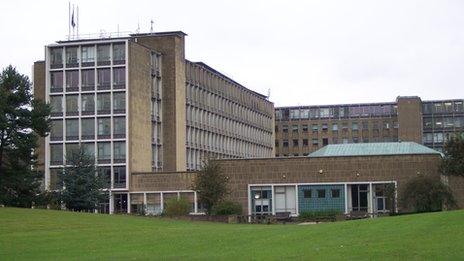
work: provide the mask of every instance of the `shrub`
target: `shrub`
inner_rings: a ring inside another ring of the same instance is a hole
[[[189,214],[191,207],[191,205],[189,201],[185,198],[181,197],[182,198],[172,198],[167,200],[166,202],[165,211],[165,215],[170,217],[179,216],[184,216]]]
[[[451,191],[448,186],[442,183],[438,178],[434,178],[425,176],[419,176],[409,181],[406,185],[403,192],[402,197],[402,201],[405,207],[413,210],[416,212],[427,212],[438,211],[442,210],[443,206],[446,205],[449,207],[455,206],[455,201]]]
[[[298,220],[301,221],[335,221],[337,216],[343,212],[336,210],[328,210],[326,211],[304,211],[299,213]]]
[[[213,207],[212,212],[213,215],[240,215],[243,213],[242,210],[242,205],[238,203],[230,201],[222,201],[215,206]]]

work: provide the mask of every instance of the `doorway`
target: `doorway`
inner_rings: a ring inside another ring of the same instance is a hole
[[[369,185],[367,184],[352,184],[351,187],[351,197],[352,211],[363,212],[368,212],[368,205]]]

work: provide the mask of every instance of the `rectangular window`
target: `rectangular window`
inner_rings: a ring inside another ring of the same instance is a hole
[[[51,114],[51,116],[62,116],[63,112],[62,101],[62,96],[50,96]]]
[[[386,121],[384,121],[383,124],[383,128],[387,130],[390,129],[390,122]]]
[[[98,118],[97,123],[98,121],[98,138],[101,139],[109,139],[111,134],[111,125],[110,118]]]
[[[313,138],[312,141],[313,146],[314,145],[318,145],[318,139],[317,138]]]
[[[303,146],[308,146],[308,139],[303,139]]]
[[[288,145],[288,140],[283,140],[283,147],[288,147],[289,143]]]
[[[454,104],[454,111],[457,112],[463,112],[464,110],[463,102],[461,101],[455,101]]]
[[[67,95],[66,98],[66,115],[70,116],[74,116],[79,114],[78,101],[78,95]]]
[[[50,164],[53,165],[62,165],[63,163],[63,145],[61,144],[51,144],[50,147]]]
[[[367,121],[363,121],[362,124],[362,129],[364,130],[368,130],[368,122]]]
[[[305,189],[304,188],[303,193],[304,198],[311,198],[311,190],[309,189]]]
[[[322,129],[323,131],[327,131],[328,127],[328,124],[327,123],[323,123],[322,125]]]
[[[50,51],[50,66],[52,69],[57,68],[62,68],[63,64],[63,49],[61,48],[51,48]]]
[[[323,146],[324,146],[328,145],[329,141],[328,143],[328,138],[323,138],[322,140]]]
[[[108,142],[101,142],[97,144],[98,148],[98,163],[110,163],[111,161],[111,144]]]
[[[81,49],[81,56],[82,66],[93,66],[95,61],[95,47],[93,46],[83,46]]]
[[[275,147],[279,147],[279,141],[277,139],[275,142]]]
[[[95,84],[95,71],[93,70],[82,70],[81,73],[81,90],[84,91],[92,91],[96,88],[94,88]]]
[[[81,99],[82,116],[83,115],[91,115],[95,114],[95,104],[94,97],[96,97],[92,94],[82,94]]]
[[[354,143],[358,143],[359,141],[358,137],[354,137],[352,138],[353,142]]]
[[[126,130],[125,125],[125,117],[116,117],[114,118],[113,119],[113,137],[116,138],[125,138],[125,134]]]
[[[125,113],[125,109],[126,105],[125,100],[125,93],[123,92],[118,92],[113,94],[113,113]]]
[[[303,124],[302,127],[302,131],[304,132],[308,132],[308,125],[307,124]]]
[[[94,139],[95,137],[95,119],[93,118],[83,118],[81,119],[82,131],[82,138],[83,140]]]
[[[69,140],[78,140],[79,136],[79,130],[78,119],[67,119],[66,122],[66,139]]]
[[[105,184],[105,188],[111,188],[111,168],[109,167],[98,167],[98,172],[101,177],[103,177]]]
[[[50,140],[55,141],[64,139],[63,138],[63,121],[61,120],[53,120],[52,122],[52,126],[50,132]]]
[[[114,188],[124,188],[126,185],[126,167],[122,166],[123,167],[115,167],[113,168],[114,174]]]
[[[111,73],[110,69],[98,69],[97,72],[97,86],[98,90],[105,90],[110,89],[111,85]]]
[[[125,76],[126,76],[124,67],[120,68],[114,68],[113,71],[113,88],[116,89],[124,89],[125,87],[125,80],[126,82]]]
[[[340,189],[333,189],[332,188],[331,193],[332,198],[340,198]]]
[[[113,63],[116,64],[123,64],[125,61],[125,45],[124,43],[122,44],[114,44],[113,47]]]
[[[353,131],[357,131],[358,129],[358,123],[356,122],[352,122],[352,129]]]
[[[120,163],[125,162],[126,156],[126,149],[125,142],[115,142],[113,143],[114,157],[114,162],[116,163]]]
[[[79,90],[79,73],[76,69],[76,71],[66,71],[66,91],[70,92]]]
[[[299,144],[298,139],[293,139],[293,147],[298,147]]]
[[[318,124],[313,124],[312,127],[312,131],[314,132],[318,132]]]
[[[288,125],[283,125],[282,127],[282,131],[285,133],[289,132],[288,131]]]
[[[109,65],[110,63],[110,45],[98,45],[97,48],[97,64],[100,65]]]
[[[338,130],[338,124],[337,123],[333,123],[332,126],[332,130],[333,132],[337,132]]]
[[[97,114],[110,114],[111,110],[111,98],[110,94],[104,93],[106,94],[98,94],[97,97]]]
[[[51,72],[50,75],[50,92],[53,93],[58,92],[62,92],[63,90],[63,72],[59,71],[61,72]]]
[[[292,131],[294,132],[298,132],[298,128],[299,130],[298,125],[292,125]]]
[[[318,189],[317,192],[318,198],[325,198],[325,191],[326,193],[325,189]]]
[[[66,66],[69,67],[78,67],[79,60],[77,55],[78,49],[77,47],[66,47]]]
[[[338,138],[337,137],[333,137],[332,140],[333,145],[334,144],[338,144]]]
[[[74,156],[77,152],[78,153],[80,148],[78,143],[67,143],[65,146],[65,153],[66,151],[65,157],[68,165],[69,164],[71,163],[70,161]]]

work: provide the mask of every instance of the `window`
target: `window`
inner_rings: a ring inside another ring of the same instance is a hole
[[[78,119],[70,119],[66,120],[66,139],[69,140],[78,140],[79,134],[79,132]]]
[[[314,145],[318,145],[318,139],[317,138],[313,138],[312,141],[313,146]]]
[[[125,142],[115,142],[113,143],[114,157],[114,162],[117,163],[125,162],[126,154],[126,149]]]
[[[122,188],[126,186],[126,169],[123,165],[122,167],[115,167],[113,168],[114,172],[114,188]]]
[[[99,90],[101,90],[110,89],[111,79],[110,69],[98,69],[97,72],[97,86]]]
[[[325,189],[318,189],[317,192],[318,198],[325,198],[325,191],[326,193]]]
[[[323,138],[322,140],[323,146],[324,146],[328,145],[329,141],[328,143],[328,138]]]
[[[323,123],[322,125],[322,129],[323,131],[327,131],[328,127],[328,124],[327,123]]]
[[[313,124],[312,127],[312,131],[314,132],[318,132],[318,124]]]
[[[97,48],[97,61],[98,65],[106,65],[110,64],[110,45],[98,45]]]
[[[298,139],[293,139],[293,147],[298,147],[299,144]]]
[[[353,142],[354,143],[358,143],[359,141],[358,137],[354,137],[352,138]]]
[[[50,147],[50,155],[51,153],[50,164],[53,165],[61,165],[63,162],[63,145],[61,144],[51,144]]]
[[[82,70],[81,73],[81,87],[82,91],[92,91],[94,90],[95,80],[95,74],[94,70]]]
[[[342,125],[342,129],[345,131],[349,130],[348,129],[348,123],[347,122],[343,122]]]
[[[111,188],[111,168],[109,167],[98,167],[98,172],[101,177],[103,177],[103,178],[105,182],[105,188]]]
[[[113,71],[113,88],[118,89],[124,89],[125,85],[125,69],[124,67],[122,68],[114,68]]]
[[[304,198],[311,198],[311,190],[309,189],[305,189],[304,188],[303,193]]]
[[[78,110],[79,112],[78,105],[78,95],[67,95],[66,98],[66,115],[78,115]]]
[[[113,47],[113,63],[118,64],[125,61],[125,44],[114,44]]]
[[[50,132],[50,139],[53,141],[62,140],[63,138],[63,121],[61,120],[53,120]]]
[[[98,143],[98,163],[110,163],[111,155],[111,144],[108,142],[101,142],[103,143]]]
[[[98,138],[101,139],[109,139],[110,137],[111,131],[111,127],[110,118],[98,118]]]
[[[298,132],[299,128],[298,129],[298,125],[292,125],[292,131],[294,132]]]
[[[82,143],[82,148],[85,154],[93,157],[95,156],[95,147],[94,143]]]
[[[94,95],[92,94],[83,94],[81,97],[81,101],[82,115],[93,115],[95,112],[95,106]]]
[[[125,136],[125,117],[116,117],[114,118],[113,119],[113,134],[114,138],[124,138]]]
[[[368,130],[368,122],[367,121],[363,121],[362,124],[362,129],[364,130]]]
[[[51,116],[62,116],[63,111],[62,104],[62,96],[50,96],[51,114]]]
[[[303,124],[302,127],[302,131],[304,132],[308,132],[308,125],[307,124]]]
[[[113,112],[116,113],[125,113],[125,105],[126,107],[125,100],[125,93],[123,92],[113,93]]]
[[[275,133],[279,132],[278,131],[278,126],[276,124],[275,129]]]
[[[110,114],[111,108],[111,103],[110,94],[106,94],[98,94],[97,99],[97,113],[100,114]]]
[[[79,72],[77,71],[66,71],[66,90],[69,91],[78,91],[79,89]]]
[[[63,90],[63,72],[59,71],[61,72],[51,72],[50,75],[51,88],[50,91],[51,93],[58,92],[62,92]]]
[[[334,144],[338,144],[338,138],[337,137],[333,137],[332,140],[333,145]]]
[[[51,68],[61,68],[63,64],[63,52],[62,48],[51,48],[50,51],[50,62]]]
[[[283,132],[286,133],[288,132],[288,125],[283,125],[282,128]]]
[[[279,147],[279,141],[277,139],[275,142],[275,147]]]
[[[74,154],[78,153],[80,148],[78,143],[67,143],[66,146],[66,154],[65,156],[67,161],[70,161],[72,158]],[[68,162],[67,164],[69,164]]]
[[[66,66],[69,67],[77,67],[79,62],[77,53],[78,49],[77,47],[67,47],[66,50]]]
[[[93,46],[83,46],[81,49],[81,57],[82,65],[85,66],[91,66],[94,64],[95,60],[95,47]]]
[[[332,130],[333,132],[337,132],[338,130],[338,124],[337,123],[333,123],[332,126]]]
[[[332,198],[340,198],[340,189],[333,189],[332,188],[331,193]]]
[[[356,122],[352,122],[352,130],[354,131],[358,131],[358,123]]]
[[[454,104],[454,111],[457,112],[462,112],[464,111],[463,102],[461,101],[455,101]]]
[[[303,146],[308,146],[308,139],[303,139]]]
[[[288,147],[289,143],[288,145],[288,140],[283,140],[283,147]]]
[[[390,127],[390,122],[386,121],[384,121],[383,124],[383,128],[385,129],[389,129]]]
[[[95,122],[94,118],[83,118],[82,120],[81,118],[82,132],[82,139],[94,139],[95,135]]]

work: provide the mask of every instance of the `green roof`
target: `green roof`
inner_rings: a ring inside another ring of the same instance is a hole
[[[385,142],[383,143],[363,143],[341,144],[336,144],[328,145],[310,154],[309,153],[309,157],[330,157],[353,156],[363,156],[386,155],[397,155],[420,154],[433,154],[442,155],[440,152],[414,142]]]

